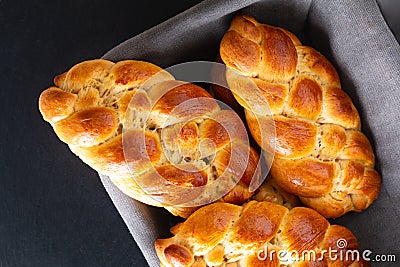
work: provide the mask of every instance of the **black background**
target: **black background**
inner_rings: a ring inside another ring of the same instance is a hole
[[[81,1],[77,0],[61,1],[0,1],[0,82],[0,112],[2,119],[0,135],[0,266],[146,266],[144,259],[100,182],[97,173],[84,164],[70,152],[67,146],[59,141],[48,123],[43,122],[37,106],[37,101],[41,91],[52,85],[52,78],[80,61],[100,57],[117,44],[175,15],[201,1],[200,0],[148,1],[99,0]],[[400,31],[400,24],[396,24],[399,12],[399,3],[391,5],[396,0],[381,0],[382,7],[394,31]]]

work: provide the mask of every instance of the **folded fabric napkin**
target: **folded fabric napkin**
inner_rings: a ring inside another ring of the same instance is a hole
[[[400,97],[400,47],[384,20],[376,1],[370,0],[263,0],[207,0],[171,19],[124,42],[107,53],[104,58],[115,61],[126,59],[138,59],[152,62],[163,67],[168,67],[181,62],[204,60],[213,61],[218,51],[219,43],[231,20],[236,12],[242,12],[253,16],[261,22],[286,28],[298,35],[302,42],[315,48],[325,55],[338,70],[344,90],[350,95],[362,118],[363,130],[370,139],[375,149],[377,161],[377,170],[381,173],[383,180],[380,196],[370,208],[360,214],[349,214],[332,222],[348,226],[358,238],[361,249],[369,249],[374,254],[395,254],[400,261],[399,233],[400,209],[398,203],[400,203],[400,119],[399,115]],[[150,266],[160,266],[154,248],[154,242],[156,238],[168,236],[168,228],[178,220],[163,209],[146,206],[126,196],[116,188],[106,176],[100,175],[102,182]]]

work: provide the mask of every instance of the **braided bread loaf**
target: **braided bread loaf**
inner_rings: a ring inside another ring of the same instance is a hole
[[[271,167],[271,173],[283,189],[300,197],[303,203],[319,212],[326,217],[338,217],[350,211],[361,211],[367,208],[378,196],[381,180],[380,176],[374,169],[375,160],[370,142],[360,130],[360,117],[350,98],[341,88],[337,72],[328,60],[311,47],[303,46],[293,34],[284,29],[259,23],[252,17],[241,15],[234,18],[220,45],[220,54],[224,63],[228,66],[226,76],[228,84],[238,102],[245,108],[246,119],[252,135],[260,146],[268,153],[276,154]],[[265,108],[262,102],[268,102],[270,115]],[[259,90],[252,90],[248,87],[255,85]]]
[[[289,211],[286,207],[270,202],[263,202],[251,201],[242,206],[225,203],[214,203],[197,210],[184,222],[175,226],[170,231],[175,235],[170,238],[156,240],[155,247],[162,266],[171,267],[194,266],[198,267],[213,266],[238,267],[279,266],[362,266],[356,257],[345,257],[339,258],[339,254],[346,255],[346,251],[354,251],[358,249],[356,237],[347,228],[337,225],[330,225],[328,221],[316,211],[303,207],[295,207]],[[286,258],[282,252],[286,252],[293,255]],[[336,250],[330,257],[326,252]]]
[[[131,60],[122,61],[115,64],[105,60],[91,60],[76,65],[67,72],[55,78],[55,87],[51,87],[42,92],[39,101],[39,107],[44,119],[52,125],[59,138],[69,145],[70,149],[86,163],[100,173],[107,175],[126,194],[149,205],[164,206],[174,214],[187,218],[198,206],[220,199],[227,202],[241,204],[252,196],[248,186],[254,177],[257,181],[261,175],[258,166],[259,157],[256,151],[248,147],[246,130],[235,113],[229,110],[221,110],[216,101],[203,89],[193,84],[176,81],[173,76],[153,64]],[[192,205],[184,205],[194,199],[197,201]],[[220,183],[215,186],[206,186],[213,184],[217,179]]]

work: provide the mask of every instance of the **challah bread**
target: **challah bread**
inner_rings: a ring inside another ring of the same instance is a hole
[[[327,59],[311,47],[303,46],[293,34],[284,29],[259,23],[254,18],[244,15],[235,17],[220,44],[220,54],[223,61],[227,66],[226,76],[229,87],[237,100],[245,109],[246,120],[252,135],[257,142],[267,153],[274,154],[274,160],[271,167],[271,174],[285,191],[299,196],[304,204],[316,210],[326,217],[338,217],[350,211],[359,212],[369,207],[378,195],[381,182],[380,174],[374,169],[375,159],[370,142],[360,130],[360,117],[350,98],[341,88],[339,77],[335,69]],[[270,113],[261,105],[260,100],[268,103]],[[259,90],[251,90],[250,85],[255,86]]]
[[[216,203],[203,207],[195,212],[184,222],[173,227],[171,231],[174,236],[170,238],[156,240],[155,247],[162,266],[169,267],[194,266],[198,267],[215,266],[236,267],[281,266],[362,266],[362,262],[355,256],[341,257],[339,255],[349,255],[359,249],[356,237],[347,228],[337,225],[330,225],[328,221],[316,211],[305,207],[296,207],[290,210],[283,206],[275,203],[251,201],[242,206],[225,203]],[[328,255],[328,251],[337,251]]]
[[[116,185],[129,196],[150,205],[163,206],[176,215],[187,217],[200,206],[219,199],[240,205],[253,195],[248,186],[252,180],[258,181],[261,175],[258,166],[259,157],[256,151],[248,146],[247,135],[244,126],[235,113],[229,110],[221,110],[217,103],[207,91],[193,84],[176,81],[172,75],[151,63],[129,60],[114,63],[100,59],[82,62],[74,66],[68,71],[54,79],[55,85],[42,92],[39,99],[39,108],[44,119],[52,125],[59,138],[69,145],[70,149],[86,163],[98,172],[109,176]],[[184,205],[194,199],[196,205]],[[219,180],[218,186],[208,186]]]
[[[283,190],[279,185],[272,177],[269,173],[265,180],[261,185],[256,192],[250,199],[260,202],[272,202],[277,204],[282,205],[289,209],[299,206],[303,206],[301,202],[297,196],[290,194]]]

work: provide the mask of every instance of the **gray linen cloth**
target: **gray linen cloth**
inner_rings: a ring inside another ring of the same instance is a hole
[[[341,78],[343,88],[352,98],[361,115],[364,131],[371,140],[375,150],[377,159],[377,168],[383,178],[383,185],[378,200],[367,210],[360,214],[352,213],[331,222],[348,226],[358,237],[361,248],[371,250],[374,254],[394,254],[400,262],[400,207],[400,177],[400,120],[399,116],[400,96],[400,47],[384,20],[377,3],[372,0],[263,0],[207,0],[159,25],[122,43],[107,53],[104,58],[112,60],[137,59],[149,61],[164,67],[188,61],[208,60],[212,61],[216,56],[221,38],[229,26],[230,21],[236,12],[243,12],[254,16],[262,22],[287,28],[297,34],[304,43],[312,46],[323,53],[336,67]],[[169,236],[168,229],[176,220],[163,209],[146,206],[126,196],[115,187],[106,176],[100,175],[102,182],[150,266],[160,266],[153,245],[156,238]],[[384,266],[396,266],[386,262]]]

